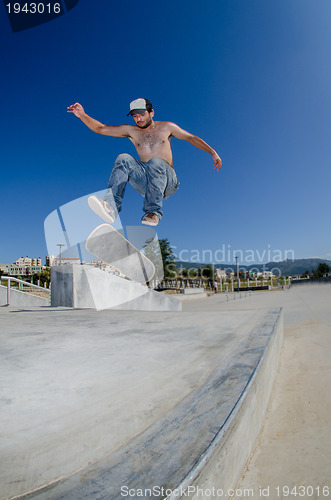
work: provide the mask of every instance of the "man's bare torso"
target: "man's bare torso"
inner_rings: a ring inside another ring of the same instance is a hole
[[[157,121],[152,123],[149,127],[144,129],[137,126],[129,126],[129,138],[134,145],[141,161],[147,162],[152,158],[162,158],[173,167],[173,158],[170,144],[171,136],[170,128],[167,122],[159,122]]]

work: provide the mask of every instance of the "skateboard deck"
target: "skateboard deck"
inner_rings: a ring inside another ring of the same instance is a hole
[[[109,224],[101,224],[92,231],[88,237],[85,245],[87,250],[95,256],[113,267],[126,276],[137,282],[144,283],[151,280],[155,272],[154,264],[142,253],[134,246],[119,232]]]

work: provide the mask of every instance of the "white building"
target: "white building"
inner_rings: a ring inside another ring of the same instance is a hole
[[[216,274],[217,278],[219,278],[221,280],[225,280],[227,277],[226,271],[223,269],[216,268]]]
[[[47,267],[42,265],[40,258],[34,258],[24,257],[26,258],[21,257],[12,264],[0,264],[0,270],[6,275],[14,276],[29,277],[35,274],[41,273]]]
[[[79,258],[73,258],[75,257],[69,258],[60,257],[58,256],[56,257],[53,255],[46,257],[46,264],[49,267],[60,265],[73,264],[81,264],[81,262]]]
[[[76,265],[85,264],[93,267],[97,267],[107,272],[120,276],[124,276],[113,267],[110,265],[98,259],[93,260],[89,263],[81,262],[79,258],[70,258],[56,257],[53,255],[46,257],[46,265],[49,267],[61,265],[75,264]]]
[[[41,258],[37,258],[21,257],[14,263],[18,266],[40,266],[42,265]]]
[[[274,274],[270,271],[265,271],[263,272],[250,272],[250,277],[257,278],[262,278],[266,279],[274,277]]]

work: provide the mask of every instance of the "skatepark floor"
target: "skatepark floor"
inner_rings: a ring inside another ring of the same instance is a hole
[[[218,294],[199,306],[203,310],[214,310],[217,305],[221,309],[236,311],[245,309],[251,311],[255,308],[283,307],[284,315],[284,339],[279,371],[273,396],[264,425],[251,458],[246,467],[234,498],[245,499],[253,490],[255,499],[265,496],[272,499],[283,498],[324,498],[331,497],[331,428],[330,424],[331,406],[331,284],[305,284],[292,286],[288,291],[257,292],[244,299],[221,303]],[[185,303],[185,309],[195,309],[196,303]]]
[[[229,302],[222,293],[200,300],[184,300],[182,313],[146,313],[110,311],[73,310],[69,308],[0,309],[1,333],[1,403],[0,425],[1,441],[0,470],[1,500],[7,499],[46,483],[61,470],[64,477],[106,456],[112,450],[116,451],[163,416],[196,387],[200,386],[241,342],[237,332],[244,336],[268,311],[284,308],[284,342],[279,372],[266,420],[234,498],[247,498],[245,491],[255,492],[253,498],[262,498],[260,489],[271,499],[292,497],[281,488],[297,486],[312,487],[303,498],[323,498],[323,486],[330,486],[331,443],[329,417],[331,408],[330,383],[331,372],[330,311],[331,285],[298,285],[284,291],[256,292],[236,300],[229,294]],[[215,327],[227,333],[222,337],[215,336]],[[109,419],[115,432],[109,442]],[[111,351],[107,333],[113,331]],[[61,443],[53,437],[61,434]],[[125,333],[131,329],[130,339]],[[135,410],[128,412],[128,405]]]

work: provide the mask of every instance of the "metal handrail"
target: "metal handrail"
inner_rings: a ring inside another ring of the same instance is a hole
[[[26,286],[47,292],[50,294],[51,290],[47,288],[36,285],[32,283],[26,282],[17,278],[16,278],[9,276],[0,276],[0,281],[2,280],[6,280],[7,282],[7,305],[10,305],[10,295],[11,281],[13,281]],[[27,293],[22,290],[18,289],[24,293]]]

